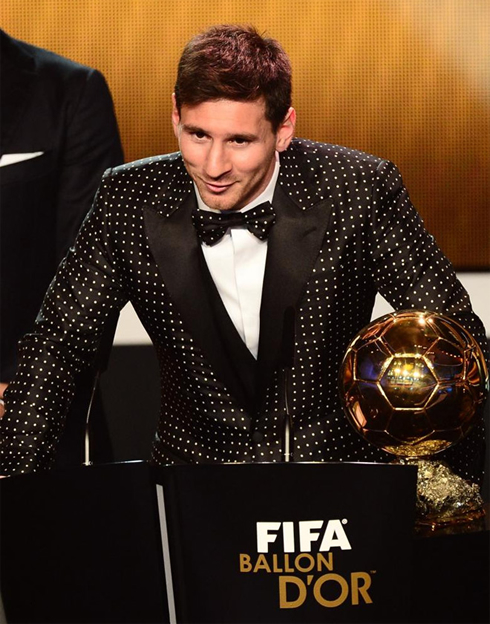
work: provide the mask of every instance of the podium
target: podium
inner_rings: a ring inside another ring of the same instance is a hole
[[[1,590],[7,621],[12,622],[129,622],[276,623],[287,622],[405,622],[409,619],[412,538],[415,506],[416,469],[410,466],[356,463],[187,465],[156,468],[139,461],[12,477],[1,482]]]

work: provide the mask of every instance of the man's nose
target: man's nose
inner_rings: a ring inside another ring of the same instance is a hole
[[[231,170],[231,165],[226,148],[226,147],[216,142],[214,142],[209,148],[205,164],[205,172],[208,177],[216,179],[221,177]]]

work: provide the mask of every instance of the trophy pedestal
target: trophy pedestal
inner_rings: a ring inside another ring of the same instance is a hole
[[[454,473],[445,462],[431,459],[415,458],[399,458],[397,463],[416,465],[418,469],[416,515],[416,526],[419,531],[426,532],[450,533],[457,525],[457,532],[465,532],[465,526],[472,531],[480,524],[484,526],[485,511],[484,502],[480,494],[478,486],[465,480]]]

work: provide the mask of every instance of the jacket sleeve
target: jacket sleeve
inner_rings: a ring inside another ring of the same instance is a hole
[[[457,278],[452,265],[439,248],[432,235],[427,232],[419,215],[412,204],[399,172],[393,164],[383,161],[377,168],[373,189],[372,208],[369,225],[370,257],[373,264],[373,274],[380,294],[396,309],[420,308],[432,310],[453,317],[463,325],[477,340],[485,353],[487,349],[485,331],[480,319],[473,312],[468,294]]]
[[[374,182],[372,208],[368,226],[370,243],[369,254],[375,281],[382,296],[397,310],[415,308],[432,310],[453,318],[469,331],[479,344],[488,364],[488,350],[485,329],[479,317],[473,312],[468,294],[457,278],[454,269],[437,245],[433,237],[426,230],[421,219],[412,204],[399,172],[393,164],[385,161],[378,166]],[[478,482],[482,479],[485,453],[485,422],[480,420],[466,438],[456,445],[441,453],[437,457],[445,460],[458,472]]]
[[[83,224],[75,245],[66,256],[49,288],[32,333],[26,335],[20,344],[20,362],[17,374],[5,393],[7,410],[0,424],[0,474],[7,475],[34,471],[50,467],[63,426],[66,413],[74,392],[74,377],[81,370],[89,365],[95,356],[105,322],[111,311],[122,308],[128,299],[119,279],[111,237],[111,218],[107,210],[109,189],[112,178],[107,173],[98,192],[94,206]]]

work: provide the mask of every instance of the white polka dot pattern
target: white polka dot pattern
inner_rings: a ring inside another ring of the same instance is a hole
[[[185,278],[186,267],[199,267],[200,246],[190,218],[196,205],[193,188],[178,153],[139,161],[106,172],[93,209],[48,292],[35,328],[21,343],[22,362],[17,376],[7,392],[7,414],[2,423],[2,467],[6,475],[49,467],[63,424],[63,416],[73,393],[73,375],[93,358],[105,318],[111,310],[131,301],[156,348],[161,370],[161,414],[152,454],[153,463],[196,462],[281,461],[282,392],[277,368],[278,346],[267,340],[281,326],[283,311],[273,307],[296,273],[305,276],[291,304],[296,307],[296,357],[291,379],[296,461],[387,461],[391,457],[367,445],[350,428],[340,409],[337,394],[337,373],[348,342],[369,320],[377,290],[396,308],[427,308],[455,316],[484,345],[483,326],[472,313],[469,298],[412,206],[397,169],[391,163],[354,150],[296,139],[281,156],[281,169],[273,205],[278,219],[270,235],[265,284],[273,289],[263,299],[264,346],[259,348],[259,372],[262,357],[270,362],[270,377],[257,375],[263,387],[249,404],[232,393],[231,366],[220,366],[206,339],[215,321],[205,313],[206,303],[199,293],[199,276]],[[465,477],[479,476],[483,437],[481,427],[454,449],[442,454]],[[282,281],[271,284],[267,272],[275,262],[285,272]]]

